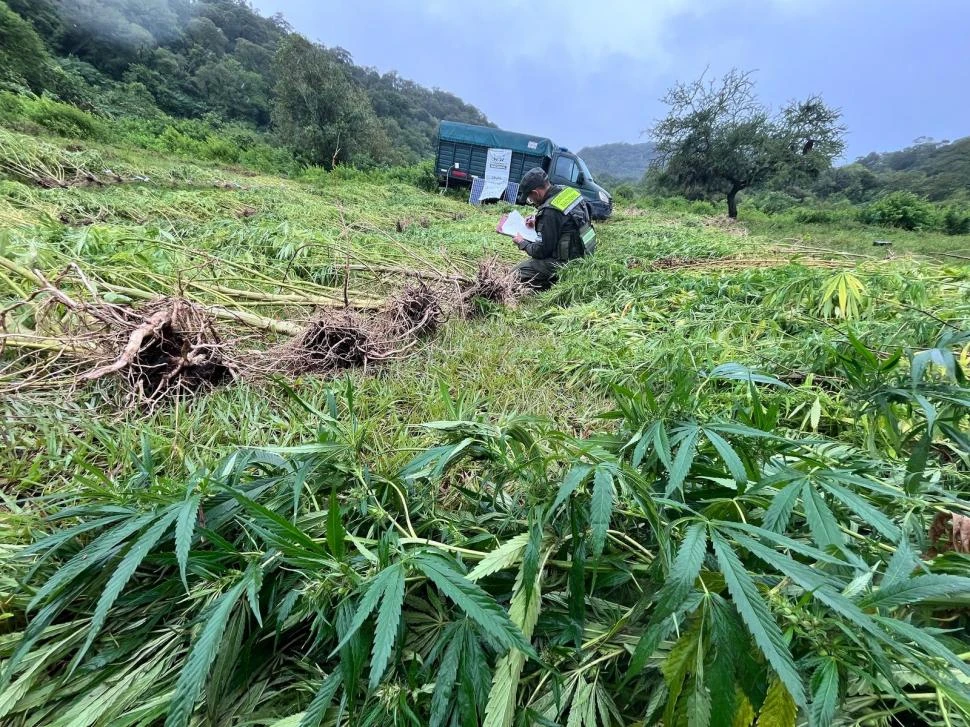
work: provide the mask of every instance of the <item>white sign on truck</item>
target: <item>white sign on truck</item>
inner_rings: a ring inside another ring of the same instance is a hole
[[[500,199],[504,194],[509,182],[510,169],[512,156],[512,150],[508,149],[488,148],[484,186],[480,195],[480,200]]]

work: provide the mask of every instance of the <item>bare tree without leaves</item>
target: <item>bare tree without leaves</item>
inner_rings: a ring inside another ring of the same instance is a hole
[[[737,218],[737,196],[740,191],[774,179],[791,180],[815,176],[828,167],[843,150],[845,127],[840,124],[841,111],[827,106],[818,95],[800,102],[791,101],[775,115],[756,98],[752,73],[733,69],[720,80],[700,78],[690,83],[678,83],[662,99],[669,108],[667,115],[650,130],[658,155],[654,162],[666,183],[687,195],[725,194],[729,217]]]

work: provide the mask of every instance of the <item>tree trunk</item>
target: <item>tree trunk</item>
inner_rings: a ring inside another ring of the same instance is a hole
[[[729,218],[736,219],[738,215],[736,197],[739,192],[743,189],[743,185],[733,184],[727,194],[728,214]]]

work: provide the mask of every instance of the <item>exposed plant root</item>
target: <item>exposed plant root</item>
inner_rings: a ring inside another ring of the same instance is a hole
[[[68,365],[49,384],[63,387],[66,375],[73,386],[115,376],[123,381],[130,401],[151,404],[174,395],[192,395],[228,382],[242,374],[258,376],[274,373],[329,375],[406,356],[421,340],[436,334],[450,314],[475,315],[482,300],[501,305],[514,305],[527,291],[510,267],[494,259],[482,262],[474,278],[442,273],[413,281],[378,307],[333,309],[334,301],[320,299],[317,314],[305,324],[262,316],[242,309],[201,305],[182,298],[151,298],[151,293],[90,280],[73,264],[50,283],[42,274],[9,262],[4,267],[37,285],[37,291],[0,312],[0,346],[22,351],[16,366],[25,375],[17,378],[15,369],[4,367],[13,386],[8,391],[44,387],[45,361],[63,359]],[[261,345],[239,357],[239,339],[230,348],[212,325],[215,320],[228,320],[243,326],[288,336],[290,341],[264,349]],[[207,286],[228,300],[252,298],[266,304],[308,305],[310,297],[241,291],[214,285]],[[146,301],[136,308],[101,301],[104,289]],[[6,317],[24,305],[30,308],[10,332],[3,328]],[[72,269],[81,283],[69,294],[59,286]],[[399,273],[404,279],[416,277],[414,270],[386,268],[383,273]],[[21,323],[32,320],[30,331]]]
[[[87,381],[95,380],[129,366],[135,361],[143,347],[146,337],[151,337],[159,335],[159,330],[164,326],[171,325],[171,311],[162,310],[155,313],[150,319],[139,325],[131,332],[128,341],[117,360],[110,364],[95,369],[83,375],[81,379]]]
[[[442,296],[432,288],[422,283],[418,283],[407,287],[399,294],[388,301],[383,312],[388,331],[392,337],[404,337],[408,336],[421,337],[433,335],[445,321],[445,315],[442,305]]]
[[[96,367],[81,376],[80,381],[92,381],[113,373],[120,373],[129,386],[133,400],[154,402],[171,395],[192,394],[215,387],[234,378],[239,371],[226,352],[226,347],[212,325],[212,319],[203,308],[177,297],[155,301],[139,311],[128,324],[109,329],[105,336],[103,348],[116,352],[115,359]]]
[[[493,258],[481,262],[474,279],[469,283],[460,285],[460,304],[466,311],[466,315],[474,314],[475,308],[467,308],[475,299],[479,299],[505,306],[513,307],[529,292],[529,288],[522,284],[514,270],[505,264]]]
[[[366,318],[354,310],[333,310],[321,313],[311,320],[301,332],[291,340],[270,350],[267,368],[271,371],[287,372],[296,374],[309,373],[331,373],[350,368],[365,366],[369,361],[381,358],[381,354]]]

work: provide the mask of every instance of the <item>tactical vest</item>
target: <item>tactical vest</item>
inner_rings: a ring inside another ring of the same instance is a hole
[[[539,210],[549,207],[562,213],[573,224],[567,225],[560,237],[555,255],[558,261],[563,262],[594,253],[596,245],[596,233],[591,223],[588,208],[579,192],[571,187],[566,187],[540,205]]]

